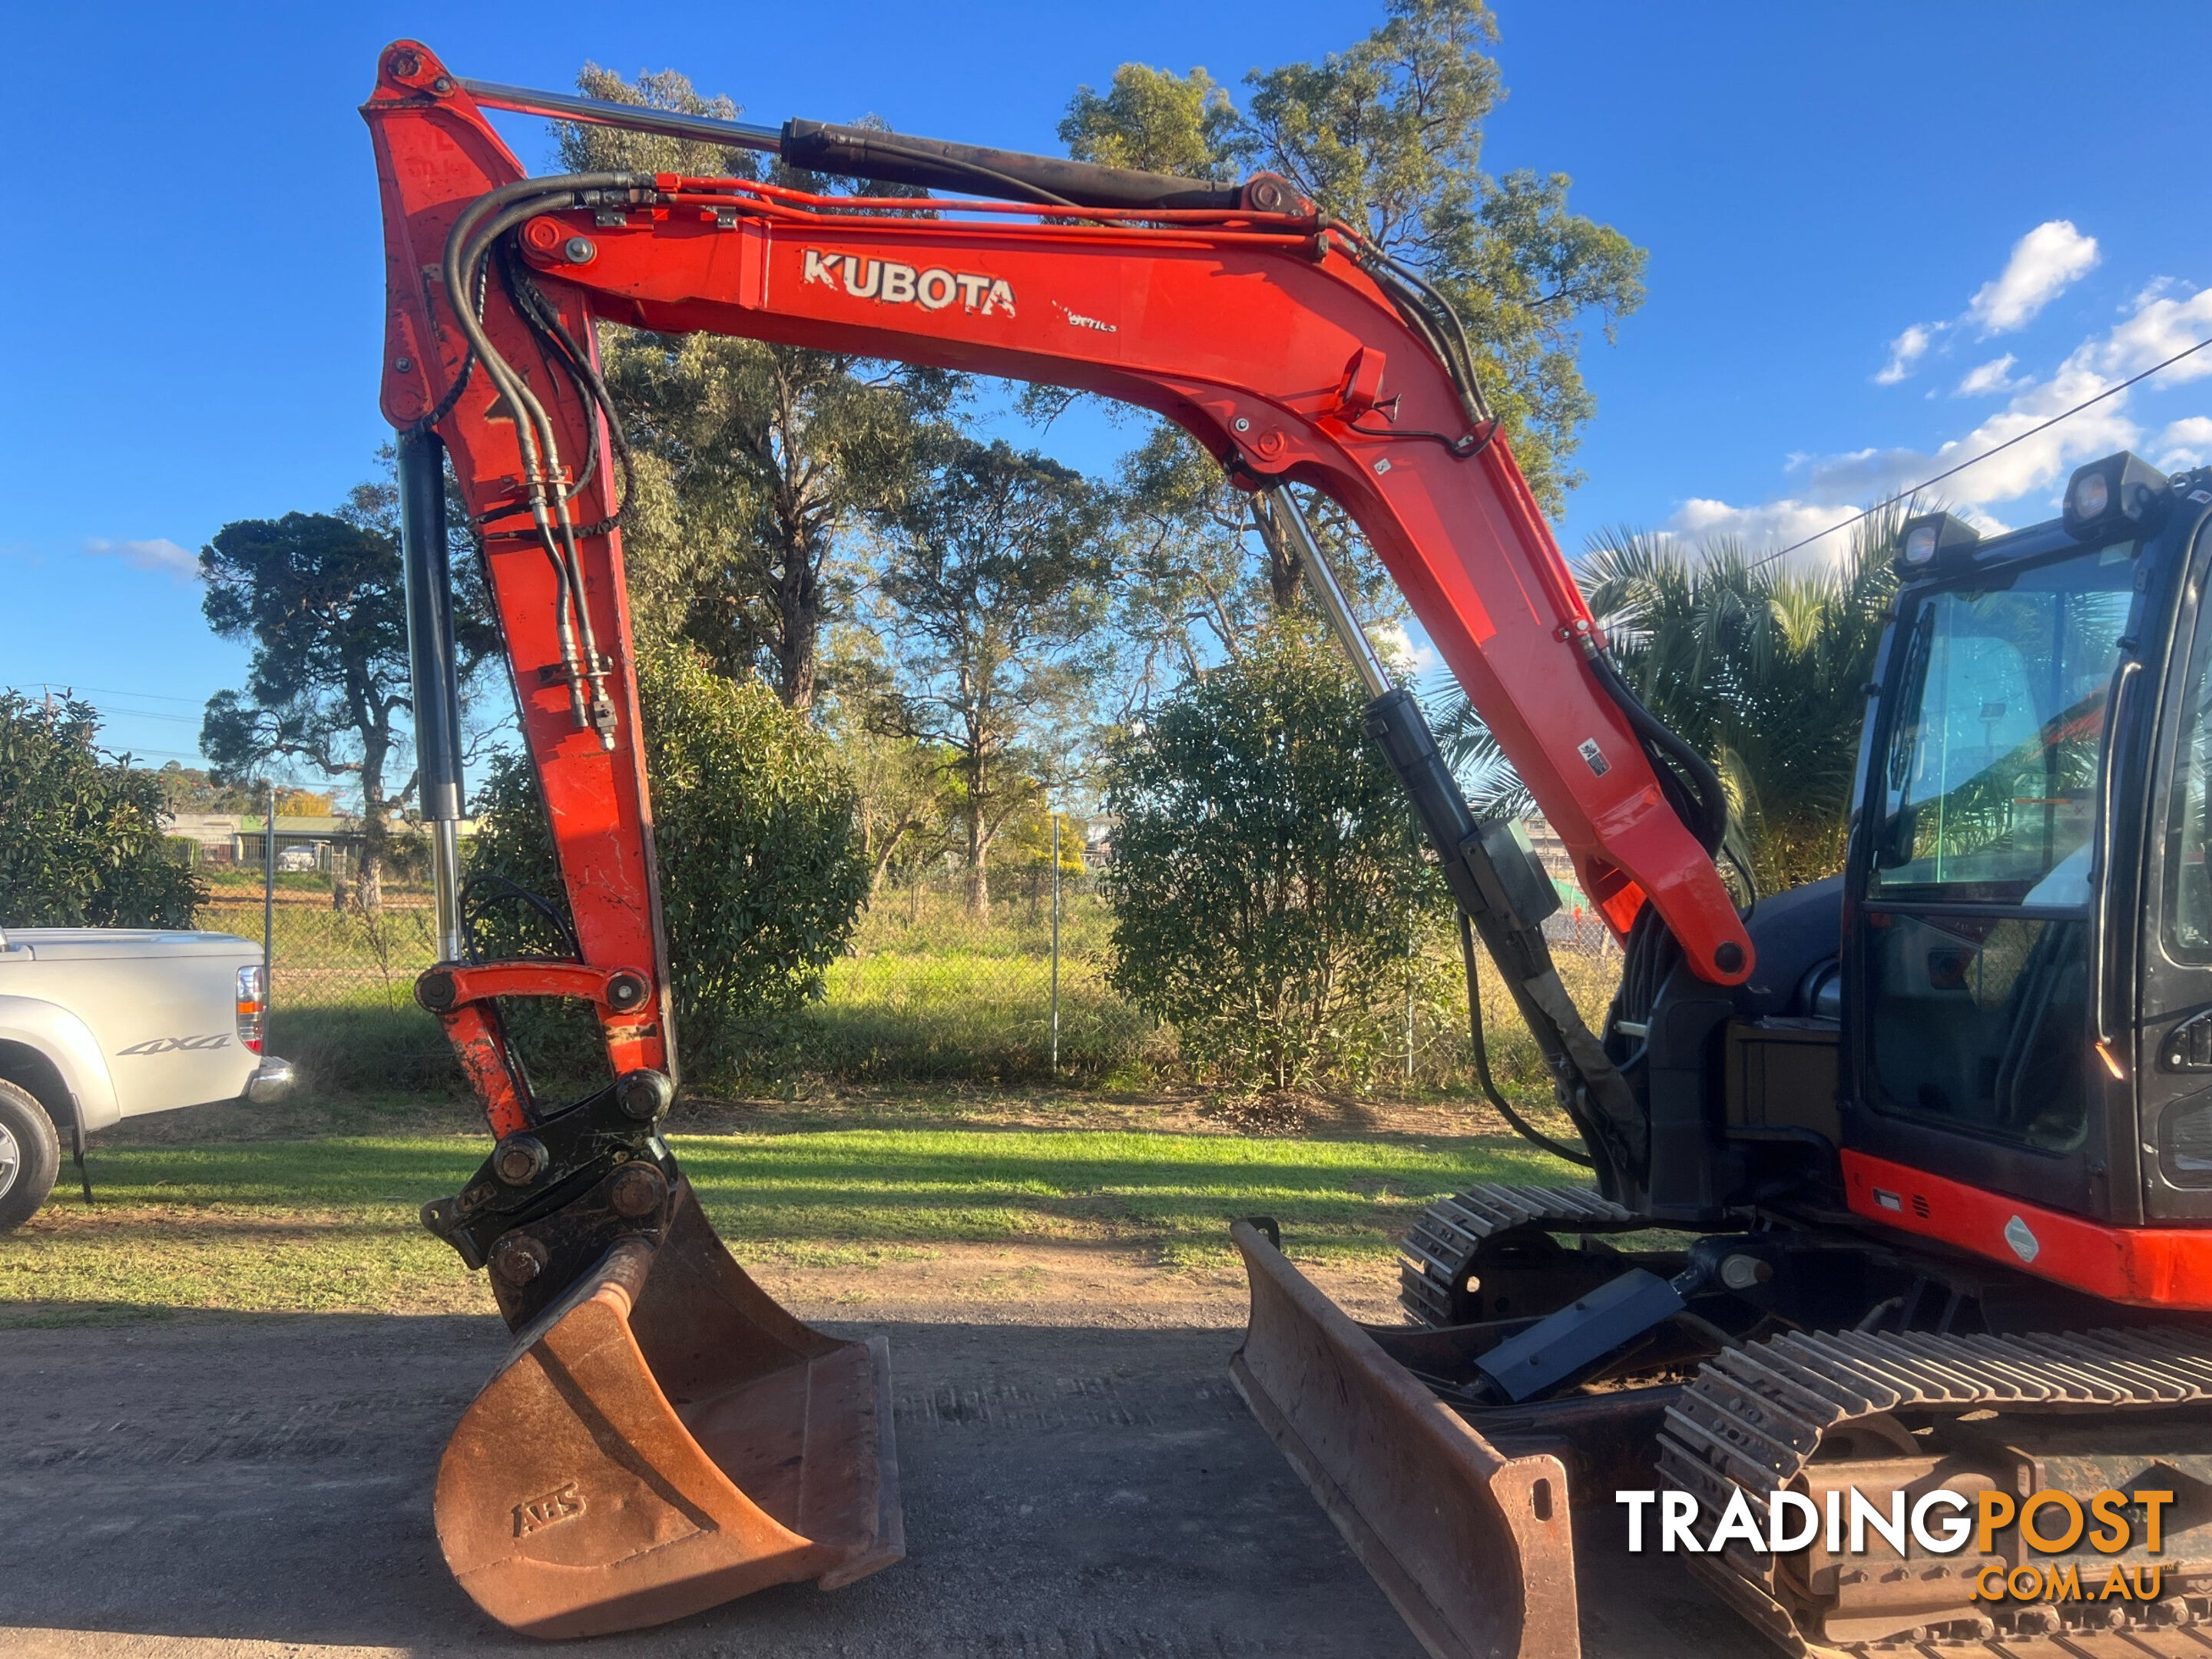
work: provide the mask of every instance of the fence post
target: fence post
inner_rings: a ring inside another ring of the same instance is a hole
[[[268,1027],[273,1003],[273,918],[274,878],[276,865],[275,835],[276,788],[272,780],[266,787],[264,831],[264,884],[263,1011],[263,1051],[270,1052]]]
[[[1052,866],[1051,964],[1051,1076],[1057,1080],[1060,1024],[1060,969],[1061,910],[1060,817],[1056,811],[1052,816],[1051,857]]]
[[[1418,914],[1415,907],[1409,903],[1408,953],[1406,976],[1406,1028],[1405,1079],[1409,1095],[1413,1084],[1415,1070],[1415,969],[1418,945]]]

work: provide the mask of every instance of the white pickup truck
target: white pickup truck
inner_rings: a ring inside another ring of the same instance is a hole
[[[82,1154],[83,1137],[131,1116],[240,1097],[260,1104],[277,1098],[292,1085],[291,1066],[261,1053],[266,1019],[266,989],[259,947],[220,933],[133,929],[36,927],[0,930],[0,1233],[21,1224],[42,1205],[58,1175],[64,1138]]]

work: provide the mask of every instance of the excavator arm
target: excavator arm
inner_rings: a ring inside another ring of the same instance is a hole
[[[1184,427],[1246,487],[1309,484],[1335,500],[1359,526],[1575,861],[1585,890],[1623,936],[1647,896],[1703,975],[1733,984],[1750,971],[1750,946],[1709,854],[1668,802],[1632,714],[1605,684],[1601,635],[1502,436],[1485,415],[1450,326],[1352,231],[1277,190],[1290,210],[1030,207],[817,197],[745,180],[623,175],[528,179],[469,94],[422,46],[389,49],[367,113],[376,146],[386,228],[388,300],[382,406],[396,428],[431,425],[447,439],[464,492],[483,520],[494,586],[587,962],[617,961],[665,976],[650,924],[649,836],[627,659],[588,665],[580,724],[555,635],[560,577],[531,518],[531,469],[557,467],[575,496],[567,504],[583,594],[579,625],[611,659],[624,641],[616,468],[602,410],[577,386],[602,319],[669,333],[716,332],[1075,387],[1148,408]],[[534,395],[557,451],[520,425],[471,336],[478,329]],[[493,258],[503,243],[544,325],[525,312]],[[586,727],[609,722],[611,749]]]
[[[596,324],[742,337],[1078,388],[1145,407],[1184,428],[1262,501],[1261,527],[1297,541],[1316,589],[1376,695],[1369,725],[1407,781],[1460,898],[1544,1044],[1605,1187],[1618,1186],[1639,1154],[1624,1085],[1549,971],[1525,860],[1468,812],[1410,697],[1389,686],[1285,483],[1318,489],[1358,525],[1571,855],[1585,890],[1622,938],[1649,905],[1700,977],[1730,985],[1752,970],[1751,945],[1711,860],[1717,790],[1684,787],[1696,764],[1631,696],[1480,392],[1456,318],[1422,281],[1266,174],[1237,188],[795,122],[779,133],[692,122],[816,168],[1024,198],[1018,202],[818,196],[752,179],[618,173],[530,178],[487,122],[486,105],[617,120],[583,100],[465,83],[416,42],[386,48],[369,103],[388,259],[382,408],[398,432],[425,796],[438,842],[441,955],[417,995],[444,1023],[500,1141],[476,1180],[424,1219],[491,1279],[519,1346],[458,1431],[440,1477],[439,1521],[449,1562],[487,1611],[522,1629],[573,1635],[668,1619],[775,1581],[845,1582],[899,1553],[884,1353],[810,1331],[757,1291],[714,1238],[659,1134],[677,1069],[619,529],[628,458],[597,367]],[[474,520],[566,892],[569,958],[478,963],[465,940],[471,906],[510,895],[462,890],[454,849],[460,782],[442,618],[442,469],[447,456]],[[566,1108],[537,1100],[501,1026],[502,999],[581,998],[599,1016],[613,1083]],[[1521,1513],[1552,1524],[1547,1475],[1467,1445],[1455,1419],[1427,1425]],[[1325,1320],[1297,1328],[1322,1345],[1260,1389],[1275,1401],[1369,1361]],[[1477,1498],[1469,1533],[1549,1547]]]

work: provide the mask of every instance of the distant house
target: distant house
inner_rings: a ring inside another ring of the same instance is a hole
[[[363,835],[359,819],[348,815],[296,815],[279,813],[276,819],[276,852],[279,869],[292,872],[310,871],[342,877],[355,873]],[[185,812],[170,816],[166,833],[197,842],[203,860],[260,866],[266,856],[267,822],[263,814]],[[422,833],[421,824],[397,818],[388,826],[392,840],[403,844]],[[473,822],[464,820],[459,830],[464,839],[473,833]]]
[[[338,876],[350,876],[357,861],[362,835],[358,821],[349,816],[279,814],[276,817],[276,852],[278,870],[291,872],[311,871]],[[267,819],[260,815],[244,815],[234,841],[235,856],[240,862],[258,866],[266,859]],[[395,834],[404,827],[395,823]]]
[[[228,861],[235,856],[236,841],[242,821],[240,814],[188,811],[170,814],[165,826],[166,834],[173,838],[188,839],[196,843],[201,859],[216,862]]]

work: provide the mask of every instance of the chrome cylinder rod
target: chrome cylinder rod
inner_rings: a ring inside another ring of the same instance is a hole
[[[438,961],[453,963],[462,960],[458,827],[463,811],[464,769],[445,501],[445,452],[434,432],[408,430],[397,437],[400,525],[419,798],[432,837],[432,866]]]
[[[1297,546],[1310,587],[1370,697],[1381,697],[1395,689],[1388,672],[1360,625],[1345,592],[1303,513],[1288,489],[1278,485],[1264,492],[1277,522],[1288,529]]]
[[[777,154],[781,152],[783,137],[779,128],[685,114],[573,94],[532,89],[459,76],[459,83],[478,104],[509,111],[647,132],[672,137]]]

